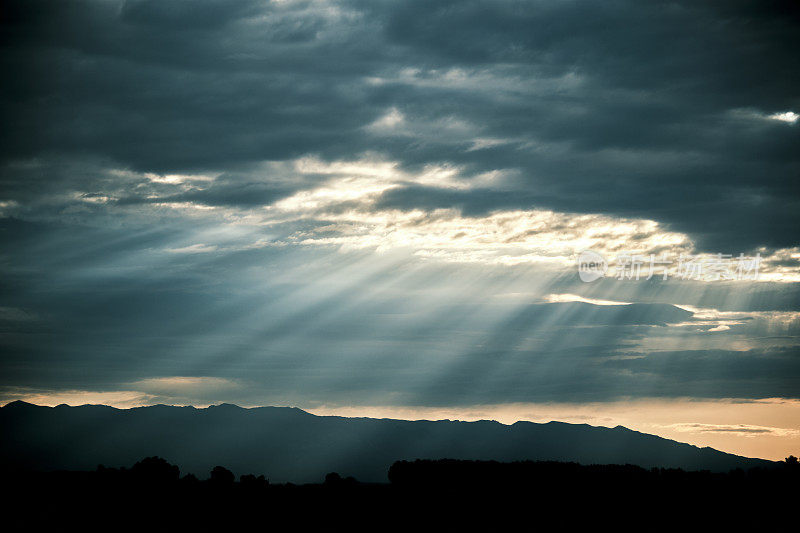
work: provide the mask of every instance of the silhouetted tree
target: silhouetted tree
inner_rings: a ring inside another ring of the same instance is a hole
[[[331,472],[325,475],[325,485],[337,485],[341,484],[343,480],[339,474],[335,472]]]
[[[785,464],[794,467],[798,466],[798,458],[792,455],[791,455],[785,459]]]
[[[256,476],[252,474],[249,474],[240,476],[240,482],[243,487],[250,488],[261,488],[267,486],[270,482],[262,475]]]
[[[130,469],[135,478],[146,481],[162,483],[175,481],[179,479],[180,471],[178,466],[171,464],[162,458],[153,456],[145,458],[138,462]]]
[[[234,483],[235,477],[233,473],[229,470],[224,467],[220,466],[215,466],[212,470],[210,475],[210,479],[212,483],[220,485],[229,485]]]

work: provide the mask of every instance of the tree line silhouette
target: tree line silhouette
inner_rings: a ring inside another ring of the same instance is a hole
[[[100,464],[95,471],[4,472],[4,485],[14,489],[6,502],[3,522],[14,530],[104,530],[169,531],[190,529],[228,531],[234,528],[353,530],[413,530],[467,528],[505,529],[523,519],[530,528],[589,529],[611,524],[618,530],[674,531],[701,528],[740,530],[751,528],[790,531],[797,527],[796,509],[800,464],[792,455],[774,467],[716,473],[662,468],[646,469],[631,465],[583,465],[576,463],[531,461],[510,462],[449,460],[396,461],[388,471],[389,484],[362,483],[333,471],[317,484],[272,483],[262,474],[244,474],[237,477],[224,466],[215,466],[203,480],[190,473],[181,476],[179,467],[159,457],[146,457],[129,468],[108,468]]]

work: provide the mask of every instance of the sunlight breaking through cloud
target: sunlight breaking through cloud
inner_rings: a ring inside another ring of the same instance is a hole
[[[796,123],[800,115],[791,111],[782,112],[776,113],[769,115],[769,118],[775,120],[792,124]]]

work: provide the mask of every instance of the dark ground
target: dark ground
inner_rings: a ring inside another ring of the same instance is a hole
[[[127,469],[98,468],[95,472],[16,472],[3,475],[7,495],[2,499],[4,530],[11,531],[316,531],[381,530],[440,531],[482,530],[563,531],[796,531],[800,469],[794,461],[777,467],[733,471],[727,474],[605,465],[582,466],[575,463],[533,462],[504,463],[443,460],[394,463],[389,473],[390,484],[365,484],[330,473],[321,484],[270,484],[266,478],[249,475],[236,480],[226,468],[216,468],[208,481],[179,475],[178,468],[160,459],[148,458]]]

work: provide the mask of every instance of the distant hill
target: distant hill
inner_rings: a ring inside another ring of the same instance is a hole
[[[93,470],[99,463],[111,467],[127,466],[146,456],[160,456],[203,479],[214,465],[224,465],[238,474],[264,474],[275,482],[319,482],[327,472],[335,471],[365,481],[386,482],[389,466],[399,460],[444,458],[505,461],[528,460],[572,461],[587,464],[635,464],[646,468],[661,467],[719,471],[775,464],[769,461],[742,457],[633,431],[623,427],[609,428],[554,422],[543,424],[524,422],[506,425],[493,421],[424,421],[316,416],[296,408],[277,407],[243,408],[226,404],[202,409],[161,405],[130,409],[118,409],[106,406],[44,407],[14,401],[0,409],[0,467],[5,469],[68,470]]]

